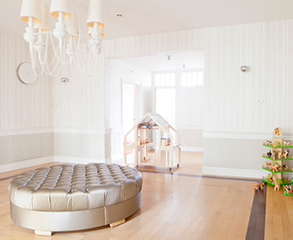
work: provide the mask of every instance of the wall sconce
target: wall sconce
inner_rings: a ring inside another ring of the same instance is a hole
[[[240,67],[240,69],[242,72],[246,72],[250,69],[246,66],[244,65]]]
[[[65,77],[62,77],[61,80],[61,82],[66,83],[70,80],[69,79]]]

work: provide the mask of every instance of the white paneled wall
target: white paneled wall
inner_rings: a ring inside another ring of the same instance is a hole
[[[123,81],[130,82],[138,83],[142,85],[143,89],[139,98],[141,102],[139,108],[139,112],[140,118],[148,109],[148,104],[151,105],[152,103],[151,101],[147,101],[146,99],[151,91],[151,73],[146,70],[125,62],[119,59],[106,59],[106,63],[105,88],[105,122],[106,128],[111,130],[105,138],[106,153],[106,157],[110,159],[115,160],[122,158],[122,149],[124,138],[123,132],[122,113],[122,87]],[[145,105],[142,105],[144,101]]]
[[[203,129],[204,123],[204,88],[205,87],[202,86],[198,87],[179,87],[177,90],[177,98],[178,103],[177,110],[177,116],[178,124],[177,124],[179,128],[199,128]]]
[[[285,132],[293,133],[293,126],[291,122],[293,118],[293,111],[290,111],[289,105],[291,99],[290,94],[293,89],[293,83],[291,79],[293,68],[293,20],[271,22],[212,28],[157,34],[105,41],[105,57],[141,56],[169,51],[200,50],[205,50],[205,89],[206,93],[205,116],[205,131],[228,132],[271,132],[274,127],[279,126],[283,128]],[[248,65],[250,70],[244,73],[239,70],[241,65]]]
[[[262,132],[271,132],[273,128],[279,126],[283,128],[285,132],[293,132],[293,125],[289,122],[292,121],[293,113],[289,108],[290,100],[290,93],[293,88],[293,82],[289,80],[292,75],[292,44],[293,28],[292,21],[281,21],[283,22],[264,23],[238,26],[207,29],[207,37],[211,42],[206,48],[206,74],[207,86],[206,97],[207,105],[206,130],[215,131],[239,131]],[[248,65],[250,69],[248,73],[242,73],[239,69],[241,65]]]
[[[176,109],[177,107],[177,127],[180,129],[197,129],[204,130],[204,117],[205,113],[204,109],[205,95],[205,90],[204,85],[190,86],[181,86],[181,74],[183,73],[179,73],[179,81],[177,85],[177,98],[176,100],[177,104]]]
[[[74,67],[72,72],[64,71],[54,78],[54,127],[58,129],[59,128],[104,128],[104,81],[102,77],[104,73],[104,68],[103,55],[100,55],[100,64],[89,76],[87,72],[82,72]],[[61,82],[61,77],[66,77],[70,80],[66,83]]]
[[[52,105],[53,95],[52,80],[50,77],[44,76],[39,77],[35,83],[31,85],[26,85],[19,81],[16,74],[16,69],[21,62],[28,61],[30,60],[28,50],[29,48],[27,43],[21,38],[10,35],[4,33],[0,33],[0,54],[1,52],[0,61],[0,131],[21,130],[28,129],[53,127],[53,103]]]
[[[151,91],[151,83],[152,77],[150,72],[146,70],[128,63],[124,62],[123,59],[113,59],[111,60],[106,60],[107,64],[106,63],[108,71],[106,77],[106,90],[107,94],[106,99],[106,114],[107,124],[106,126],[111,128],[116,127],[121,127],[122,125],[122,90],[122,81],[139,83],[143,86],[142,96],[140,96],[141,104],[145,103],[145,105],[140,106],[139,110],[140,110],[139,114],[141,118],[152,103],[151,99],[145,99],[144,95],[148,94],[148,90]]]
[[[53,135],[52,131],[53,127],[53,85],[52,78],[45,76],[39,77],[35,83],[31,85],[23,84],[17,77],[16,71],[19,64],[23,62],[30,62],[28,42],[27,44],[22,38],[0,32],[0,37],[0,133],[0,163],[1,167],[0,172],[7,171],[43,163],[48,162],[53,160]]]
[[[60,76],[53,79],[42,77],[34,85],[24,85],[18,81],[15,71],[20,62],[28,60],[27,45],[23,39],[0,33],[0,49],[1,53],[0,68],[0,131],[6,131],[20,129],[45,128],[49,127],[62,128],[93,128],[102,129],[101,147],[110,144],[105,136],[105,129],[121,128],[121,78],[126,81],[144,82],[151,81],[151,74],[145,70],[136,68],[122,61],[124,57],[144,56],[166,52],[177,52],[189,50],[200,50],[205,52],[205,131],[230,133],[237,132],[271,132],[274,127],[279,126],[287,133],[293,134],[293,112],[290,108],[291,100],[293,68],[293,20],[201,29],[149,35],[110,40],[105,41],[103,52],[100,56],[100,68],[90,77],[86,77],[82,74],[72,71],[69,83],[61,83]],[[147,111],[152,104],[152,99],[145,98],[144,110]],[[240,71],[240,65],[247,65],[250,70],[245,73]],[[144,95],[150,97],[152,92],[147,90]],[[113,140],[117,135],[116,129],[113,136]],[[111,156],[117,152],[111,150]],[[102,158],[105,154],[96,154]]]

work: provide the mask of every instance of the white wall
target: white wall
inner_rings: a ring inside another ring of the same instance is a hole
[[[151,73],[144,69],[125,62],[121,59],[106,60],[108,65],[108,71],[106,76],[105,83],[107,87],[106,91],[111,94],[107,94],[106,111],[106,127],[122,127],[122,101],[122,81],[129,82],[140,83],[143,89],[151,88]],[[148,108],[148,105],[140,107],[139,117],[142,117],[145,113],[145,108]],[[144,95],[143,92],[140,101],[142,102]],[[147,104],[151,101],[144,101]]]
[[[213,166],[215,161],[224,163],[220,166],[224,169],[233,168],[236,161],[240,169],[245,168],[256,171],[260,169],[263,161],[258,152],[254,151],[252,155],[248,154],[233,156],[229,155],[229,149],[234,149],[236,153],[243,149],[249,150],[249,146],[238,144],[232,141],[229,145],[225,144],[226,137],[238,139],[238,133],[249,133],[248,138],[254,139],[256,134],[262,133],[269,137],[274,127],[279,126],[288,134],[293,134],[292,116],[293,112],[289,109],[291,91],[293,82],[289,80],[292,75],[293,53],[292,55],[293,20],[284,21],[250,24],[166,33],[111,40],[106,41],[104,46],[105,56],[110,57],[141,56],[163,52],[191,50],[205,50],[205,101],[205,132],[209,134],[205,139],[204,148],[214,154],[204,155],[204,166]],[[221,145],[226,147],[222,150],[227,154],[221,154],[217,151],[213,152],[212,147],[214,142],[209,140],[216,138]],[[240,71],[241,64],[250,66],[250,71],[244,74]],[[253,162],[259,162],[258,167]],[[254,174],[260,176],[261,172]]]
[[[203,78],[203,85],[191,87],[187,87],[181,86],[181,80],[177,85],[177,122],[177,129],[181,135],[181,145],[183,151],[193,151],[202,152],[204,143],[203,138],[204,123],[205,109],[204,110],[205,102],[205,81]]]
[[[0,32],[0,37],[0,132],[0,162],[1,168],[0,172],[7,170],[11,170],[20,166],[23,167],[33,164],[41,163],[53,160],[53,106],[52,102],[53,98],[53,93],[52,82],[50,78],[45,76],[39,77],[35,83],[31,85],[26,85],[19,81],[16,74],[16,70],[19,64],[25,61],[29,61],[29,56],[27,43],[21,38]]]
[[[23,62],[31,60],[29,58],[28,45],[23,39],[10,35],[4,33],[0,33],[0,97],[1,95],[0,104],[0,131],[21,130],[25,129],[46,128],[53,128],[52,82],[49,77],[43,76],[38,78],[34,84],[30,85],[23,84],[17,77],[16,72],[18,65]]]
[[[147,111],[151,109],[152,103],[151,98],[148,97],[151,95],[151,73],[146,70],[128,63],[124,62],[123,59],[106,59],[106,65],[105,88],[106,92],[105,99],[105,119],[107,128],[111,129],[111,133],[108,134],[107,138],[106,147],[107,157],[116,160],[121,159],[123,154],[122,150],[123,138],[122,107],[122,81],[132,82],[141,84],[142,88],[141,96],[139,98],[140,103],[139,112],[139,118],[141,118]]]
[[[47,127],[52,126],[52,114],[50,110],[50,101],[54,99],[54,125],[59,132],[73,132],[81,133],[93,130],[102,135],[102,141],[98,147],[104,148],[104,155],[99,156],[110,160],[116,153],[109,149],[114,147],[106,143],[117,137],[109,137],[120,125],[121,117],[116,118],[114,114],[120,115],[116,95],[120,87],[111,88],[117,83],[108,77],[106,63],[109,59],[133,56],[143,56],[171,51],[178,52],[186,50],[200,50],[205,51],[205,141],[204,146],[206,153],[204,159],[204,170],[213,167],[225,169],[233,169],[237,168],[258,171],[264,160],[258,154],[262,152],[261,141],[264,137],[269,138],[273,129],[277,126],[281,127],[287,135],[293,134],[292,115],[290,108],[290,95],[293,83],[290,79],[292,75],[293,57],[292,51],[293,47],[293,20],[251,24],[174,32],[109,40],[104,42],[104,48],[101,56],[101,67],[97,76],[89,80],[78,77],[67,84],[54,80],[54,96],[52,96],[51,85],[45,80],[28,87],[20,84],[14,75],[17,64],[27,56],[26,52],[27,46],[23,47],[23,40],[18,40],[13,37],[1,34],[1,109],[0,122],[1,130]],[[226,139],[240,139],[245,135],[246,140],[258,139],[257,150],[250,150],[250,145],[244,142],[230,141],[226,145]],[[229,148],[236,153],[246,149],[249,154],[233,155],[229,154]],[[243,74],[239,69],[241,65],[248,65],[251,70]],[[220,151],[212,151],[216,140],[219,146],[223,146]],[[257,171],[256,175],[262,174]]]
[[[54,92],[54,150],[55,160],[66,162],[104,162],[107,157],[105,149],[105,116],[104,112],[105,98],[105,87],[103,78],[104,74],[104,70],[103,53],[99,57],[99,65],[93,70],[81,72],[75,67],[71,68],[71,73],[66,68],[53,80]],[[66,77],[70,80],[66,83],[61,82],[61,77]]]

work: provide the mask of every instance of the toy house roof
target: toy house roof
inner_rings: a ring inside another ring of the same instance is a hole
[[[157,123],[158,125],[162,125],[163,127],[167,127],[171,125],[159,114],[157,113],[146,113],[144,116],[137,124],[144,123]]]

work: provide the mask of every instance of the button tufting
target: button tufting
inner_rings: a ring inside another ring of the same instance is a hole
[[[16,205],[23,208],[44,211],[66,211],[81,210],[91,208],[95,208],[119,203],[133,197],[141,191],[142,183],[141,174],[135,169],[126,166],[122,166],[115,164],[110,165],[102,163],[93,163],[86,165],[72,165],[68,164],[39,168],[34,171],[28,171],[21,174],[13,179],[10,184],[10,201]]]

